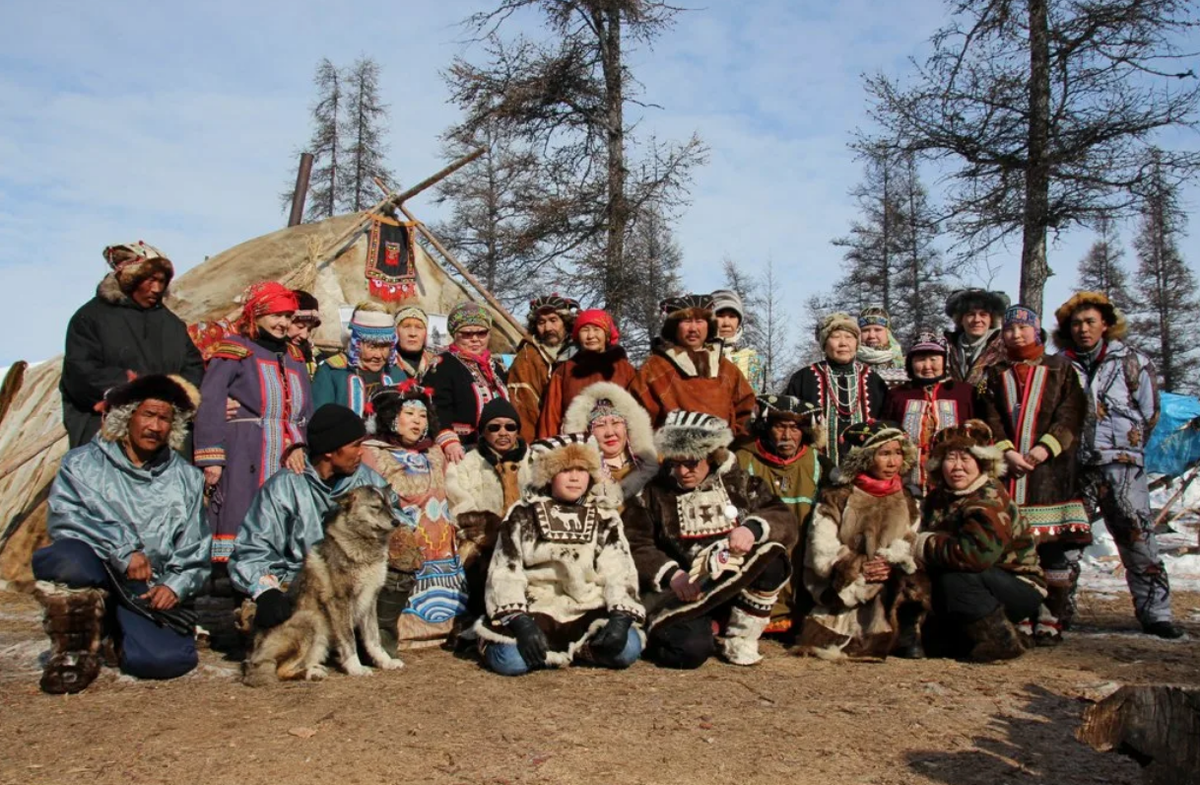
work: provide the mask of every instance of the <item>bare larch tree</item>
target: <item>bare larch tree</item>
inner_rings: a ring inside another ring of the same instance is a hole
[[[1175,392],[1193,392],[1200,388],[1200,358],[1192,334],[1193,324],[1200,307],[1195,276],[1183,259],[1178,248],[1178,239],[1185,231],[1186,217],[1179,204],[1177,191],[1151,162],[1138,231],[1133,243],[1139,262],[1136,274],[1136,288],[1139,301],[1132,327],[1131,340],[1155,362],[1164,389]]]
[[[388,108],[379,98],[380,66],[372,58],[359,58],[344,76],[344,89],[343,112],[339,121],[345,151],[339,186],[339,201],[343,209],[353,211],[365,210],[377,201],[378,189],[373,180],[377,177],[394,188],[399,186],[384,162],[388,147],[385,138],[388,128]]]
[[[305,215],[307,221],[316,221],[331,217],[338,212],[339,189],[341,182],[340,155],[342,151],[339,123],[344,97],[343,76],[328,58],[323,58],[318,64],[313,81],[317,91],[317,98],[311,108],[312,133],[306,150],[314,156],[313,168],[310,177],[308,200]],[[295,191],[295,174],[289,177],[288,187],[280,194],[281,205],[285,211],[290,208]],[[300,153],[294,152],[293,161]]]
[[[1179,47],[1194,24],[1195,2],[1181,0],[951,0],[952,20],[931,38],[933,53],[923,64],[914,62],[915,78],[907,84],[880,74],[866,79],[874,117],[887,140],[895,139],[900,148],[940,161],[951,170],[950,216],[964,254],[977,252],[1020,231],[1022,241],[1020,300],[1040,313],[1045,282],[1051,274],[1046,255],[1047,232],[1089,222],[1102,212],[1125,214],[1137,207],[1133,194],[1147,176],[1146,149],[1160,129],[1193,124],[1200,91],[1195,74],[1175,65],[1189,55]],[[1200,163],[1200,153],[1187,151],[1162,154],[1163,175],[1172,181],[1190,175]]]
[[[1121,261],[1124,255],[1114,218],[1102,213],[1095,221],[1096,239],[1079,263],[1078,270],[1080,290],[1104,293],[1116,307],[1129,314],[1134,301],[1129,293],[1127,273]]]

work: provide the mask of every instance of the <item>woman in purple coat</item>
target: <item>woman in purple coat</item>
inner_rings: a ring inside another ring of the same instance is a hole
[[[295,293],[277,282],[269,281],[249,286],[236,332],[215,346],[206,370],[195,428],[195,464],[204,470],[206,486],[212,491],[208,513],[213,536],[212,561],[222,564],[228,560],[238,528],[256,492],[267,479],[283,466],[285,459],[302,464],[294,470],[303,470],[303,450],[287,451],[305,439],[307,424],[313,410],[310,381],[302,352],[288,341],[288,328],[299,303]],[[236,413],[227,418],[227,399],[237,402]]]

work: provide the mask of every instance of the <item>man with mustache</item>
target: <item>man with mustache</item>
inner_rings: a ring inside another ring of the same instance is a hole
[[[52,648],[41,679],[42,690],[52,693],[76,693],[86,688],[100,672],[104,637],[109,637],[120,670],[137,678],[168,679],[190,672],[198,662],[193,636],[159,624],[115,599],[116,590],[137,597],[153,612],[170,612],[197,593],[208,575],[211,538],[203,511],[203,474],[175,452],[182,444],[200,398],[196,388],[178,376],[146,375],[108,391],[103,402],[106,412],[98,438],[66,454],[50,490],[47,530],[52,544],[33,553],[32,568],[38,583],[35,593],[45,610],[44,627],[50,635]]]
[[[185,323],[163,305],[175,269],[161,251],[141,241],[107,246],[102,254],[112,271],[98,285],[95,297],[74,314],[67,329],[60,390],[63,401],[63,421],[70,449],[88,443],[101,428],[100,408],[106,391],[144,374],[179,374],[190,384],[199,388],[204,372],[204,360],[189,337]]]
[[[739,369],[722,354],[712,298],[708,295],[689,294],[664,300],[660,305],[665,318],[659,338],[655,340],[651,355],[642,366],[628,389],[648,412],[654,425],[660,427],[671,410],[682,410],[710,414],[728,422],[735,436],[747,435],[755,401],[753,390]]]
[[[575,346],[567,342],[567,337],[571,335],[580,304],[572,299],[552,294],[531,300],[527,328],[534,341],[522,341],[509,370],[507,380],[508,396],[521,416],[521,438],[528,444],[535,438],[546,391],[555,369],[574,354]]]

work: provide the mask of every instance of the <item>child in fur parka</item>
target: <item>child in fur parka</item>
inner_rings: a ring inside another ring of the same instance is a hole
[[[901,480],[917,462],[917,450],[905,432],[894,423],[877,421],[850,426],[842,432],[843,451],[850,450],[832,479],[832,484],[821,492],[808,529],[803,581],[817,604],[805,621],[798,640],[801,652],[824,657],[856,656],[885,657],[890,654],[910,658],[924,657],[919,630],[929,607],[929,580],[919,571],[912,553],[920,518],[915,500]]]
[[[503,675],[520,675],[537,668],[566,666],[577,660],[613,668],[627,668],[641,656],[644,611],[637,594],[637,573],[618,511],[621,501],[620,489],[602,475],[599,452],[584,434],[568,434],[533,442],[530,478],[522,500],[509,511],[503,523],[490,566],[485,593],[486,614],[475,625],[484,662],[492,670]]]

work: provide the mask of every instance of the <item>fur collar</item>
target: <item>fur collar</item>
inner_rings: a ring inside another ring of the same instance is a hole
[[[140,310],[154,310],[152,309],[141,309],[121,288],[114,273],[108,273],[97,286],[96,294],[97,298],[111,305],[121,307],[136,308]],[[159,304],[153,308],[161,307],[161,299]]]
[[[663,341],[656,348],[656,352],[674,365],[684,377],[691,378],[701,376],[693,359],[692,354],[687,348]],[[723,358],[720,342],[710,343],[705,344],[701,350],[695,353],[706,357],[708,361],[707,373],[704,378],[717,378],[719,374],[720,362]]]

